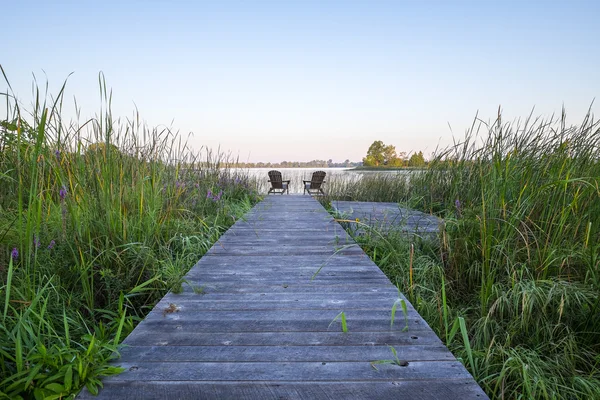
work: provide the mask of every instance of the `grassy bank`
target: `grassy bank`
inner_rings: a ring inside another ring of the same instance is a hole
[[[48,103],[38,91],[31,110],[23,110],[10,94],[1,96],[6,104],[5,116],[0,123],[0,300],[0,398],[64,398],[77,392],[83,385],[96,392],[102,376],[118,373],[118,369],[108,365],[118,344],[166,291],[186,284],[181,278],[219,236],[229,226],[258,200],[255,184],[245,176],[231,174],[222,169],[228,162],[220,155],[209,152],[195,153],[169,129],[151,129],[142,124],[138,115],[126,120],[115,120],[110,113],[110,94],[101,80],[102,107],[97,117],[82,123],[66,121],[62,116],[63,91]]]
[[[396,167],[381,165],[383,166],[358,166],[350,169],[356,171],[420,171],[425,169],[425,167],[412,167],[406,166],[400,167]]]
[[[587,117],[577,127],[568,127],[564,115],[558,120],[528,120],[523,124],[505,124],[499,119],[491,124],[475,123],[462,143],[439,154],[426,171],[413,176],[411,180],[375,177],[330,190],[330,198],[393,201],[444,217],[445,223],[439,246],[416,242],[410,243],[400,234],[384,236],[376,232],[357,238],[362,246],[409,298],[430,325],[464,363],[491,398],[514,398],[581,399],[600,398],[600,162],[600,131],[598,123]],[[458,316],[466,320],[465,341],[460,333]]]

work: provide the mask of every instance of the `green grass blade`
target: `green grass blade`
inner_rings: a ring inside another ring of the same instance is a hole
[[[463,317],[458,317],[458,319],[463,340],[463,344],[464,344],[474,377],[477,373],[477,372],[473,357],[473,353],[471,347],[465,322]]]
[[[6,320],[11,294],[12,281],[14,269],[13,268],[13,261],[12,257],[10,257],[9,262],[9,264],[7,276],[7,280],[5,288],[5,301],[3,313],[3,321],[6,325]]]

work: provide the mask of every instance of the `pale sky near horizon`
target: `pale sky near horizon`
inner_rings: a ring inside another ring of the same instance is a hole
[[[493,120],[500,105],[506,120],[527,116],[535,106],[534,115],[559,114],[564,103],[570,123],[578,124],[600,91],[600,1],[238,1],[136,1],[68,2],[0,0],[4,35],[0,43],[0,62],[22,104],[31,105],[32,72],[42,82],[48,77],[51,93],[56,93],[69,74],[66,99],[76,97],[84,116],[93,116],[99,108],[98,74],[102,70],[113,93],[113,116],[131,116],[135,106],[149,125],[170,125],[184,135],[194,132],[190,144],[229,151],[243,161],[304,161],[324,159],[360,161],[374,139],[395,145],[398,151],[422,151],[428,156],[438,146],[450,145],[453,136],[460,139],[478,111],[482,119]],[[7,87],[0,79],[0,93]],[[598,115],[598,104],[591,109]]]

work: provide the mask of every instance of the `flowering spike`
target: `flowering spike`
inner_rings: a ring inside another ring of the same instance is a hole
[[[61,201],[64,201],[67,195],[67,190],[66,186],[63,185],[60,190],[59,193],[59,194]]]

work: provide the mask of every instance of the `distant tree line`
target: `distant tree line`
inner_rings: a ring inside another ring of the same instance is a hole
[[[234,164],[235,167],[246,168],[324,168],[347,167],[352,167],[361,166],[363,162],[353,162],[347,159],[343,162],[335,162],[331,159],[327,160],[314,160],[306,162],[298,161],[283,161],[278,163],[264,162],[238,162]]]
[[[391,145],[386,145],[381,141],[374,141],[368,149],[366,157],[363,158],[363,166],[369,166],[410,167],[421,167],[427,165],[422,152],[414,153],[408,158],[405,152],[397,152],[395,146]]]

